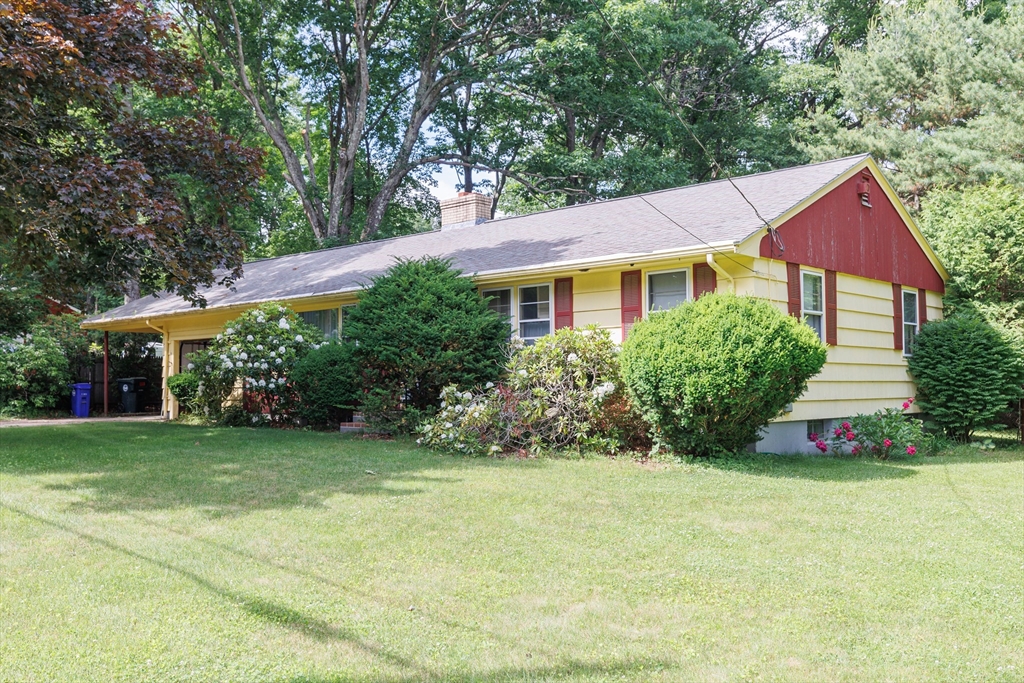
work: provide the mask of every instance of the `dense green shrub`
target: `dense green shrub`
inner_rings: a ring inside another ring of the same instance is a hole
[[[297,413],[313,425],[337,424],[342,421],[343,411],[357,408],[362,400],[358,369],[353,358],[354,346],[350,343],[331,342],[311,351],[297,363],[291,377],[300,400]]]
[[[359,303],[345,320],[346,336],[357,346],[354,355],[360,371],[364,391],[363,408],[365,417],[376,430],[387,432],[411,432],[424,418],[436,412],[442,389],[448,385],[471,387],[497,380],[509,331],[508,322],[489,309],[472,282],[451,268],[448,261],[432,258],[399,261],[384,274],[375,278],[361,294]]]
[[[913,355],[908,359],[910,371],[917,385],[919,406],[955,441],[968,442],[976,429],[992,424],[1011,401],[1021,396],[1024,382],[1024,358],[1000,333],[979,317],[970,315],[956,315],[950,318],[924,325],[916,338]]]
[[[318,348],[323,338],[321,331],[303,322],[301,318],[288,308],[276,303],[269,303],[246,311],[225,326],[224,331],[211,341],[207,349],[194,355],[186,369],[197,374],[200,381],[196,390],[195,406],[211,419],[220,419],[229,398],[236,389],[242,389],[242,398],[232,416],[240,410],[249,416],[251,425],[263,422],[284,423],[293,419],[299,399],[290,376],[297,363],[312,349]]]
[[[201,382],[200,375],[194,371],[186,371],[170,376],[167,381],[167,385],[168,389],[181,405],[190,411],[194,411],[196,407],[196,400],[198,396],[198,389]]]
[[[482,391],[462,391],[451,385],[442,392],[441,410],[434,419],[426,421],[420,428],[420,442],[431,447],[477,454],[523,449],[536,452],[571,448],[584,449],[617,450],[626,446],[646,445],[643,435],[648,429],[623,395],[615,347],[606,331],[591,327],[582,329],[565,328],[538,340],[531,347],[515,342],[505,369],[505,379],[498,385],[486,384]]]
[[[74,381],[67,359],[59,343],[44,329],[40,329],[16,338],[0,338],[0,409],[13,414],[26,414],[55,408],[60,401],[70,395],[69,384]]]
[[[640,411],[654,427],[657,439],[677,452],[700,456],[737,451],[759,439],[759,430],[805,391],[808,379],[820,371],[828,353],[811,328],[784,314],[768,301],[729,294],[711,294],[664,312],[654,313],[634,326],[622,347],[622,375]]]

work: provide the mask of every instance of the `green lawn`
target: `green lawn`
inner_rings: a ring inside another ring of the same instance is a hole
[[[937,680],[1020,681],[1024,676],[1024,449],[971,452],[909,462],[763,457],[701,465],[639,465],[625,460],[499,460],[444,457],[407,445],[322,434],[216,429],[149,423],[1,429],[0,438],[0,680],[121,681],[474,681]]]

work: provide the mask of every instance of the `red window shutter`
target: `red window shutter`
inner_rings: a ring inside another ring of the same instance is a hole
[[[554,328],[557,330],[566,327],[573,328],[573,278],[567,278],[555,279],[554,284],[555,294],[554,298],[555,308],[555,323]]]
[[[899,350],[903,350],[903,329],[902,300],[902,286],[894,282],[892,286],[893,296],[894,339],[894,349]]]
[[[825,289],[825,330],[826,344],[833,346],[837,346],[837,275],[835,271],[830,270],[826,270],[824,279]]]
[[[918,323],[919,327],[923,325],[928,321],[927,310],[927,291],[924,289],[918,289],[918,306],[919,310],[918,317]]]
[[[707,264],[698,263],[693,265],[694,300],[706,293],[712,293],[716,291],[717,287],[717,279],[716,272]]]
[[[789,314],[800,319],[802,306],[801,298],[800,265],[795,263],[787,263],[788,296],[789,300]]]
[[[621,301],[622,337],[625,339],[634,322],[642,318],[642,285],[641,270],[621,272]]]

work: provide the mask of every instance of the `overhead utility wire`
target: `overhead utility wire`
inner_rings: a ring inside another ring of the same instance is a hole
[[[785,245],[777,231],[761,214],[753,203],[737,185],[729,174],[718,162],[676,109],[676,105],[656,85],[651,75],[638,60],[628,44],[611,23],[595,0],[588,0],[609,30],[622,45],[645,79],[660,97],[671,112],[697,144],[710,164],[723,176],[749,206],[766,228],[771,239],[773,256],[777,246],[780,256],[785,250]],[[709,244],[658,209],[641,195],[641,199],[670,221],[716,253],[720,253],[734,263],[754,272],[751,268],[737,262],[726,254],[715,249]]]

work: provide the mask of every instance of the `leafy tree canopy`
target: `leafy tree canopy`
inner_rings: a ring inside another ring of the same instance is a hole
[[[128,293],[138,295],[140,288],[161,286],[198,301],[198,286],[230,282],[241,274],[243,242],[233,228],[233,211],[251,198],[248,189],[260,175],[260,153],[221,133],[212,119],[203,113],[163,118],[146,113],[148,101],[193,97],[200,66],[170,44],[174,32],[168,18],[148,2],[17,0],[0,10],[0,177],[0,243],[7,262],[34,273],[48,291],[56,293],[95,284],[128,283]]]

